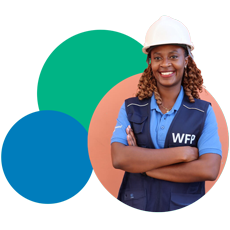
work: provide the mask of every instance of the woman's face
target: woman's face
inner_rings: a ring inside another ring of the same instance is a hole
[[[185,57],[185,51],[182,47],[175,45],[162,45],[154,48],[151,52],[151,66],[152,70],[157,82],[157,86],[159,87],[163,86],[168,87],[176,86],[180,86],[182,81],[185,66],[187,65],[188,61],[188,57]]]

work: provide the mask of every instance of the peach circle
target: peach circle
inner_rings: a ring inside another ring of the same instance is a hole
[[[114,197],[117,197],[124,173],[124,171],[113,168],[112,164],[111,155],[111,148],[110,143],[120,108],[126,98],[134,97],[137,90],[137,85],[141,74],[137,74],[124,80],[112,88],[103,98],[98,105],[92,117],[88,133],[88,149],[91,162],[95,173],[102,184]],[[222,146],[222,158],[220,171],[218,176],[215,181],[207,181],[205,189],[207,193],[215,183],[218,179],[223,169],[226,162],[228,151],[228,131],[226,122],[223,114],[219,106],[215,100],[208,91],[204,89],[200,96],[204,100],[211,102],[213,108],[217,119],[218,127],[218,132]]]

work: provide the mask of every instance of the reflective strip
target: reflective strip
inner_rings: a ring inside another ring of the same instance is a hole
[[[122,124],[121,126],[116,126],[113,132],[115,132],[116,128],[122,128]]]
[[[144,105],[137,104],[133,103],[130,104],[126,106],[128,107],[132,105],[134,105],[142,107],[143,106],[147,106],[148,104],[148,103]]]
[[[204,112],[204,111],[197,108],[190,108],[186,106],[184,104],[182,105],[188,109],[194,109],[199,111]]]

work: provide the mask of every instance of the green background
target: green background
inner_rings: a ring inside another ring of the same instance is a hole
[[[145,34],[150,25],[162,15],[168,15],[181,21],[189,28],[195,48],[194,55],[198,66],[202,71],[207,89],[215,98],[219,104],[228,122],[230,113],[228,100],[229,76],[229,42],[228,29],[229,25],[228,8],[221,0],[217,4],[199,1],[90,1],[83,2],[73,1],[9,1],[0,4],[0,59],[0,102],[1,108],[0,131],[0,148],[7,133],[14,123],[24,116],[35,111],[44,110],[54,110],[63,112],[75,118],[88,130],[91,118],[97,105],[105,94],[115,85],[126,78],[141,72],[146,68],[146,57],[141,51],[144,41]],[[107,229],[167,229],[171,228],[184,229],[213,229],[220,226],[229,225],[229,182],[230,167],[228,161],[218,182],[204,198],[187,208],[169,213],[147,213],[130,208],[118,202],[105,190],[96,177],[94,173],[85,188],[78,194],[69,200],[59,204],[47,205],[34,203],[18,195],[7,182],[1,167],[0,172],[0,229],[92,229],[96,228]]]

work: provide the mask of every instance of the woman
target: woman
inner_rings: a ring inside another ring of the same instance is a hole
[[[205,193],[205,181],[216,179],[219,171],[222,152],[217,130],[216,118],[210,103],[200,100],[198,92],[202,90],[203,81],[200,70],[196,66],[191,53],[193,48],[188,31],[183,24],[169,17],[163,16],[151,26],[147,33],[143,52],[147,54],[147,60],[148,66],[140,78],[136,97],[127,99],[121,108],[111,142],[111,150],[113,166],[118,169],[124,170],[125,174],[119,191],[118,198],[122,202],[135,208],[148,211],[161,212],[175,210],[187,206],[202,197]]]

